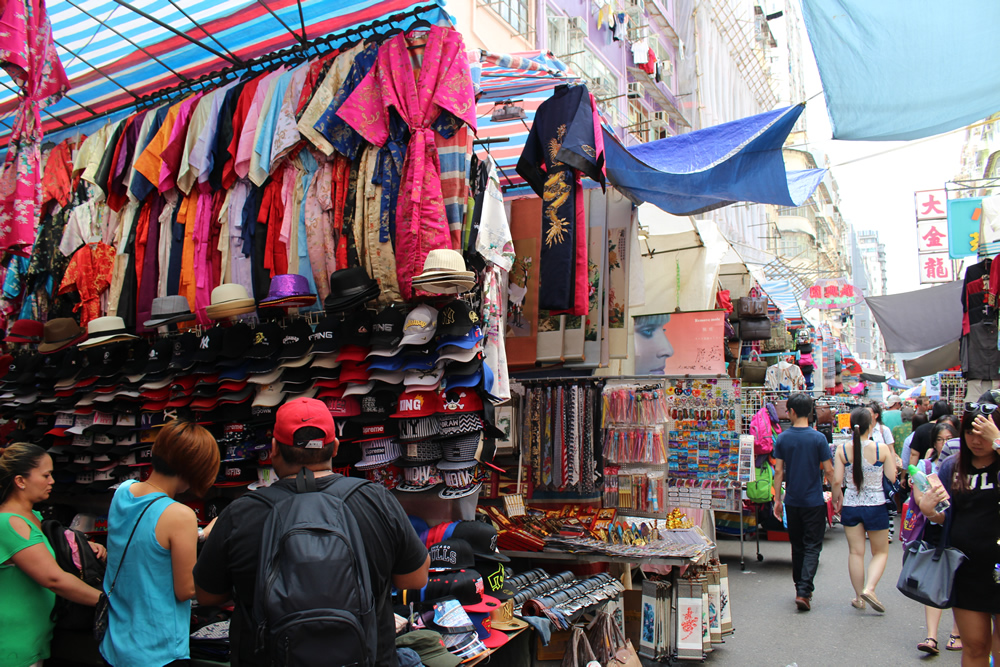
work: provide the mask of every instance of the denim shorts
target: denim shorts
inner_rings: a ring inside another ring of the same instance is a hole
[[[840,515],[842,526],[852,527],[861,524],[868,531],[888,530],[890,524],[887,506],[883,504],[872,506],[842,506]]]

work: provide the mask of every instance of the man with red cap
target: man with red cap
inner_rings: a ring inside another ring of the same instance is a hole
[[[204,605],[220,605],[236,599],[230,630],[231,662],[235,667],[271,665],[267,652],[255,653],[257,620],[252,618],[256,576],[259,568],[264,525],[269,515],[268,506],[252,496],[262,491],[255,491],[238,498],[222,511],[211,530],[194,570],[198,602]],[[399,589],[418,589],[426,585],[430,560],[427,551],[398,502],[384,486],[366,483],[344,498],[345,507],[354,516],[361,536],[376,607],[378,645],[374,665],[397,665],[394,639],[395,627],[389,593],[391,585]],[[321,401],[309,398],[297,398],[282,405],[277,411],[272,440],[271,461],[279,479],[273,486],[295,493],[297,476],[302,469],[311,470],[318,491],[322,492],[343,478],[331,470],[338,446],[334,422],[328,407]],[[328,581],[316,580],[316,586],[335,584],[335,576]],[[339,564],[330,562],[331,575]],[[337,488],[330,488],[331,495],[338,495]]]

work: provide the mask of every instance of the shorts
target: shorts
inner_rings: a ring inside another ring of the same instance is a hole
[[[888,508],[884,504],[872,506],[843,506],[840,513],[842,526],[851,527],[861,524],[868,531],[888,530],[890,525]]]

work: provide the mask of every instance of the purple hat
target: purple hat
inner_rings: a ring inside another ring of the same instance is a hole
[[[310,292],[307,278],[297,274],[283,274],[272,277],[267,297],[260,302],[260,306],[265,307],[281,306],[286,307],[307,306],[316,302],[316,295]]]

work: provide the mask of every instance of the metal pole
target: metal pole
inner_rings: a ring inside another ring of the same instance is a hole
[[[64,46],[53,38],[53,42],[58,46],[78,59],[86,65],[90,67],[106,78],[131,96],[136,100],[140,99],[138,95],[123,86],[97,66],[90,63],[81,56]]]
[[[236,60],[206,45],[183,32],[145,12],[135,7],[124,0],[113,0],[118,4],[150,21],[184,39],[202,48],[216,56],[229,62],[234,65],[242,64]]]

